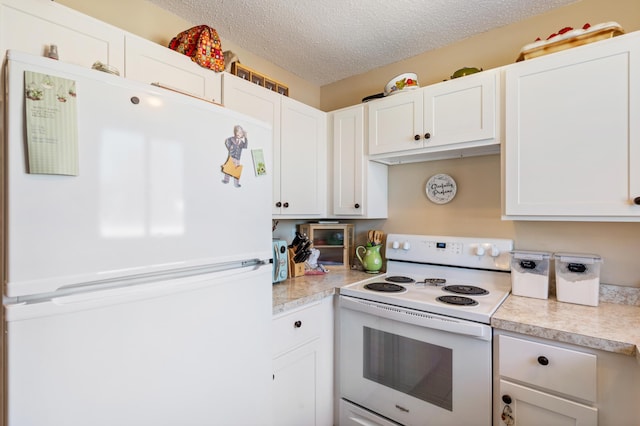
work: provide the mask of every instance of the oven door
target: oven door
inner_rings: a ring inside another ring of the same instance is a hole
[[[429,424],[446,425],[490,425],[492,404],[491,327],[486,325],[345,296],[340,296],[340,387],[341,397],[385,417],[405,425]]]

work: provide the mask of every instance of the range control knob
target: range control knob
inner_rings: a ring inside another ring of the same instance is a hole
[[[490,252],[490,256],[493,257],[497,257],[500,255],[500,251],[498,247],[494,244],[492,244],[491,247]]]
[[[400,243],[397,241],[393,241],[391,247],[394,249],[399,249],[400,247]]]
[[[408,251],[411,247],[410,243],[407,241],[405,241],[402,245],[402,249],[406,251]]]
[[[485,249],[482,245],[478,244],[478,246],[476,248],[476,255],[479,256],[484,256],[485,254]]]

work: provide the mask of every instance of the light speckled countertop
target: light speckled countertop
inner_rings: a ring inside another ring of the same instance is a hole
[[[336,293],[335,289],[349,284],[371,278],[373,275],[357,270],[339,269],[335,269],[323,275],[306,275],[299,277],[291,278],[279,283],[273,284],[272,294],[273,304],[273,314],[275,315],[289,310],[327,297]]]
[[[520,333],[636,357],[640,361],[640,289],[627,289],[615,286],[602,286],[599,306],[595,307],[558,302],[553,295],[548,299],[539,299],[510,295],[493,316],[491,322],[492,327]],[[274,284],[272,294],[274,315],[290,310],[335,294],[337,288],[372,277],[372,275],[359,270],[333,270],[323,275],[307,275],[295,278],[290,278],[280,283]]]
[[[493,316],[491,322],[491,327],[578,345],[601,350],[633,356],[640,362],[640,306],[602,302],[597,307],[558,302],[553,295],[548,299],[539,299],[510,295]]]

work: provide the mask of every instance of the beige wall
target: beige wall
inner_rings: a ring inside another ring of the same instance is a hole
[[[204,22],[190,23],[145,0],[55,0],[59,3],[127,31],[162,45],[166,47],[173,36],[195,25],[207,24],[216,29],[216,22]],[[225,39],[223,34],[219,34],[223,49],[234,51],[244,65],[283,83],[289,87],[290,97],[317,108],[320,108],[320,87],[312,84],[297,76]]]
[[[381,226],[385,232],[467,236],[483,236],[513,238],[518,249],[558,252],[596,253],[603,257],[601,282],[629,286],[640,287],[640,265],[638,261],[640,250],[640,223],[533,222],[529,221],[501,221],[500,195],[500,156],[488,156],[391,166],[389,170],[389,219]],[[437,205],[430,202],[425,193],[425,186],[429,177],[439,173],[447,173],[455,179],[457,184],[457,195],[448,205]]]

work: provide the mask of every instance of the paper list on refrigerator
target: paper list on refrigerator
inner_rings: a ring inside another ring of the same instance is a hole
[[[37,174],[43,174],[78,175],[78,136],[76,83],[72,80],[40,73],[25,71],[25,113],[26,117],[28,173]]]

